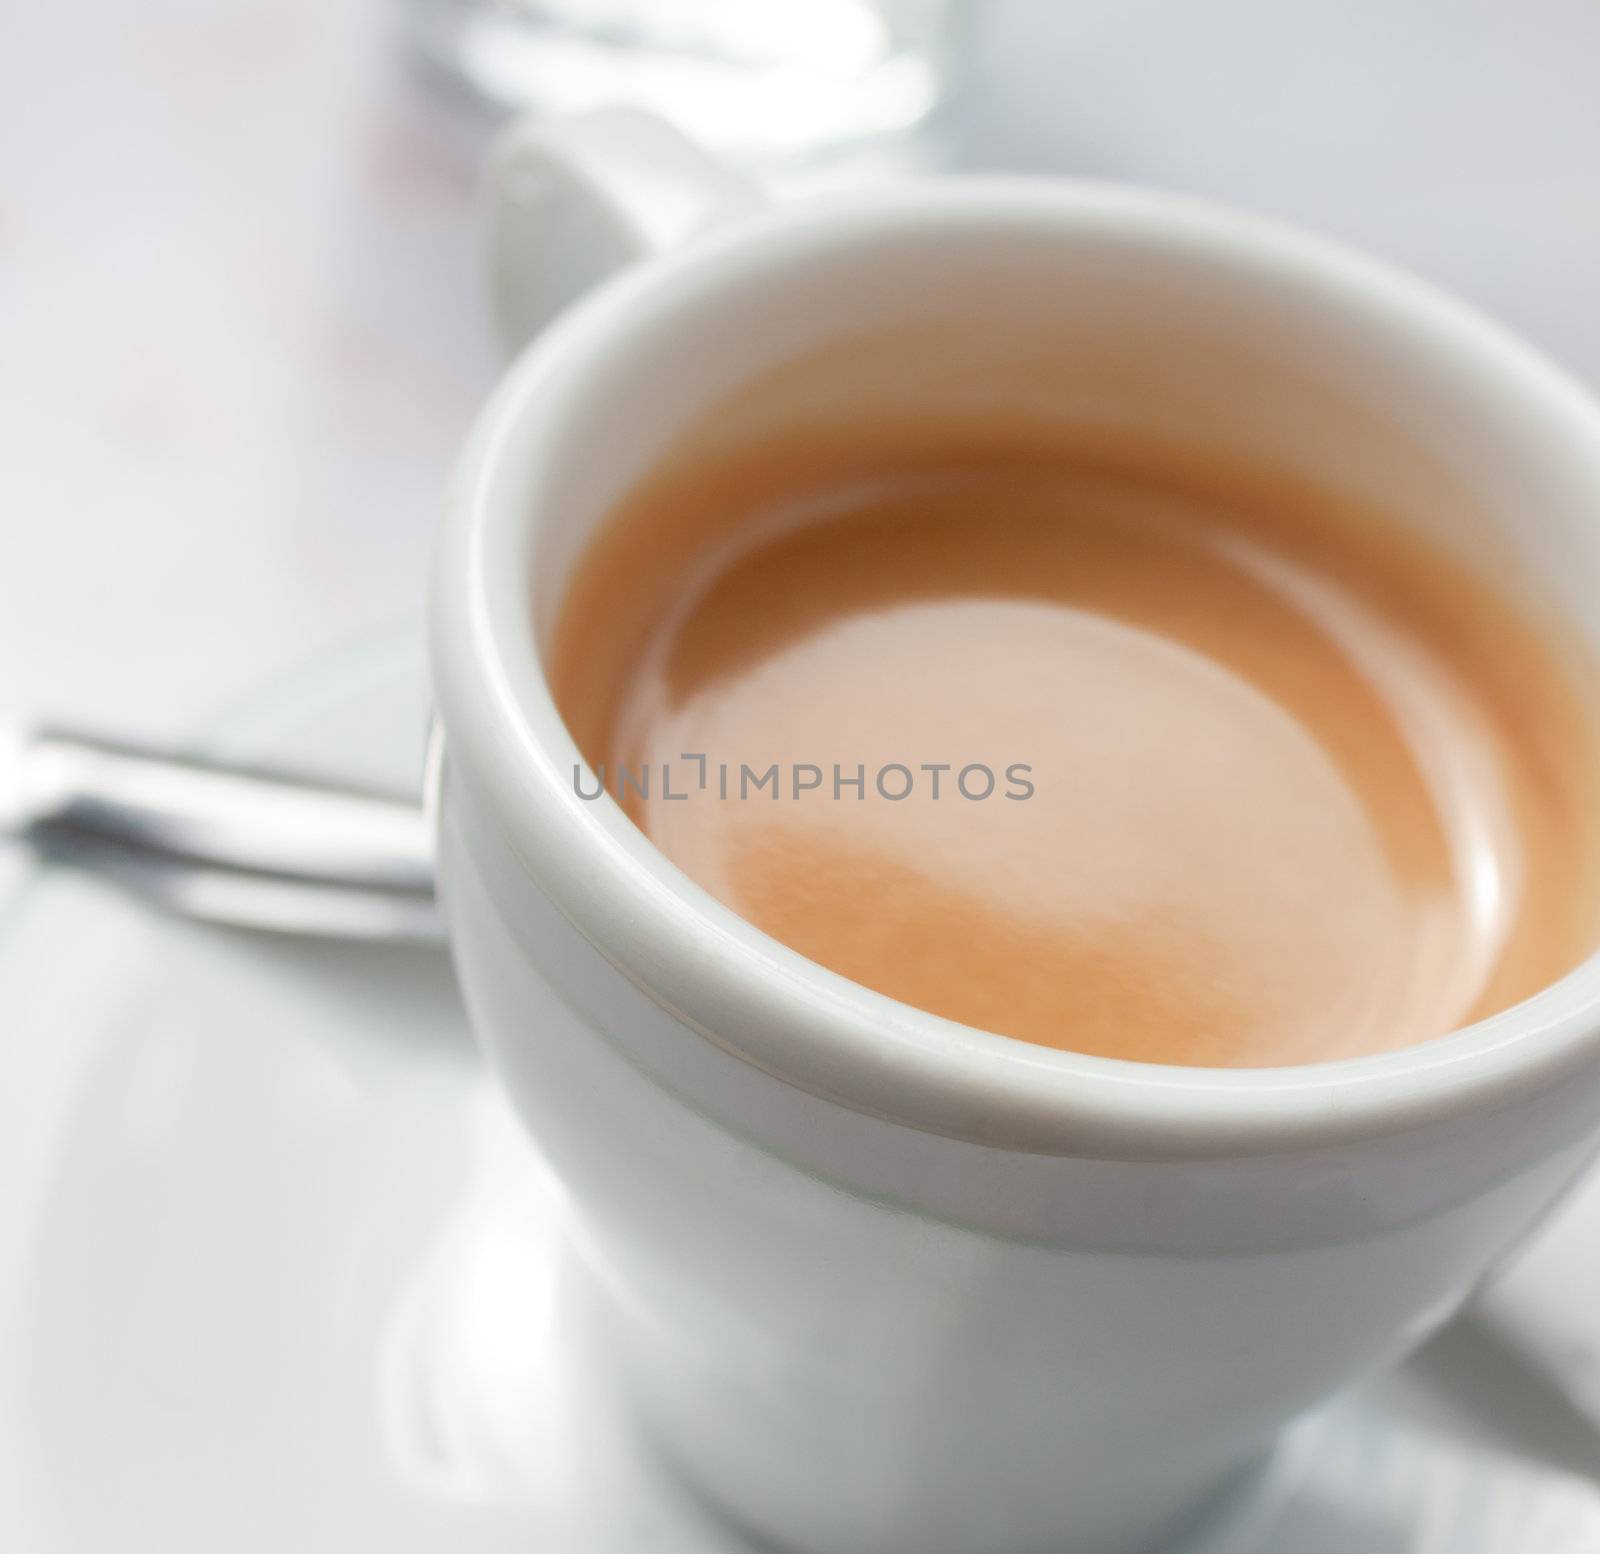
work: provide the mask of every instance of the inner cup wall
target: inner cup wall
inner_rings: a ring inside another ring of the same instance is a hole
[[[589,539],[627,490],[656,464],[782,433],[785,426],[979,420],[1021,426],[1086,450],[1148,446],[1312,483],[1421,531],[1471,565],[1549,605],[1592,636],[1587,603],[1600,576],[1600,529],[1593,510],[1593,472],[1577,467],[1557,428],[1524,407],[1514,366],[1487,370],[1457,339],[1432,334],[1384,289],[1324,278],[1231,244],[1228,218],[1199,219],[1190,233],[1069,218],[985,219],[954,210],[884,220],[864,211],[830,231],[797,241],[793,231],[726,245],[711,261],[664,278],[646,307],[646,277],[614,303],[626,325],[569,389],[564,419],[587,432],[553,442],[567,452],[525,472],[532,639],[545,649],[569,578]],[[1495,344],[1497,331],[1462,312],[1467,325]]]

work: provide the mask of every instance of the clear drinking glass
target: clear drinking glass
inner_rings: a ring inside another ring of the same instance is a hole
[[[961,50],[954,32],[967,0],[405,0],[410,38],[425,60],[489,102],[504,108],[569,112],[621,102],[653,109],[710,148],[770,172],[840,153],[906,139],[925,124],[948,94]]]

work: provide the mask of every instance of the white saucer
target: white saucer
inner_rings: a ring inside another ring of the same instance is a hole
[[[164,920],[92,879],[46,870],[0,918],[0,1548],[15,1554],[239,1554],[371,1550],[403,1554],[732,1554],[736,1544],[634,1450],[583,1355],[582,1310],[560,1254],[563,1204],[478,1066],[442,955],[264,938]],[[1299,1428],[1221,1526],[1195,1532],[1186,1554],[1584,1554],[1600,1548],[1600,1489],[1581,1473],[1600,1464],[1594,1439],[1479,1329],[1461,1323],[1396,1374],[1367,1385]],[[424,693],[420,649],[406,637],[322,663],[227,725],[218,748],[364,778],[404,781],[420,770]]]

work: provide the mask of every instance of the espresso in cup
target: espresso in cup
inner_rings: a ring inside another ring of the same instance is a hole
[[[1073,1051],[1158,1063],[1260,1067],[1342,1058],[1429,1039],[1523,1000],[1591,952],[1600,918],[1600,710],[1594,667],[1562,629],[1505,583],[1335,491],[1185,451],[1097,446],[1012,424],[825,418],[669,459],[625,498],[574,574],[550,656],[555,697],[590,768],[574,777],[585,798],[608,792],[681,870],[753,924],[820,964],[893,998],[983,1030]]]

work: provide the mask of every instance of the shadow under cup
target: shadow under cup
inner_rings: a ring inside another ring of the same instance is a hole
[[[775,215],[605,288],[524,355],[484,417],[458,483],[436,577],[433,656],[448,757],[439,824],[442,885],[473,1025],[574,1204],[583,1255],[650,1430],[712,1499],[783,1546],[841,1554],[1137,1550],[1267,1444],[1282,1424],[1345,1381],[1393,1358],[1441,1322],[1592,1154],[1600,1091],[1595,965],[1469,1031],[1395,1052],[1293,1069],[1201,1070],[1083,1057],[965,1029],[851,985],[760,935],[676,873],[609,799],[585,804],[572,790],[577,755],[538,667],[575,567],[598,526],[647,469],[848,416],[877,425],[984,427],[1108,460],[1225,466],[1382,513],[1583,630],[1600,578],[1600,413],[1559,374],[1470,312],[1403,278],[1277,228],[1153,195],[995,184]]]

